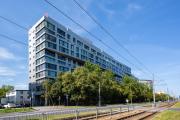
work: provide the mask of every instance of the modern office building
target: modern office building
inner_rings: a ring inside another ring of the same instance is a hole
[[[127,66],[121,63],[114,59],[114,58],[98,48],[94,45],[93,45],[91,41],[76,34],[69,29],[58,23],[58,22],[47,16],[43,16],[29,31],[29,73],[30,89],[33,93],[33,97],[36,102],[36,99],[40,99],[41,92],[41,83],[46,79],[52,79],[56,78],[56,77],[59,72],[63,72],[72,70],[78,66],[82,66],[83,65],[85,61],[90,61],[92,63],[97,64],[103,69],[108,69],[113,71],[116,76],[116,79],[119,80],[121,79],[123,75],[128,74],[126,75],[131,75],[131,69]]]

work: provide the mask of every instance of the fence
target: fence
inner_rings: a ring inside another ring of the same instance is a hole
[[[75,109],[75,108],[63,110],[59,110],[43,112],[35,113],[36,112],[20,114],[16,114],[12,116],[0,117],[0,120],[53,120],[70,119],[75,119],[77,120],[83,117],[94,116],[96,118],[103,115],[111,115],[122,112],[127,112],[136,109],[140,108],[138,107],[140,106],[130,105],[121,105],[117,106],[110,106],[102,107],[84,108],[79,108]]]

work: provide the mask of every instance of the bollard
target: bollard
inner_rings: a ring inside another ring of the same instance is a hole
[[[96,120],[98,117],[98,108],[96,108]]]
[[[122,107],[120,105],[120,112],[122,112]]]
[[[45,113],[42,113],[43,120],[47,120],[47,117]]]
[[[128,106],[128,113],[129,111],[129,104]]]
[[[112,119],[112,107],[110,107],[110,120]]]
[[[76,120],[78,120],[79,114],[79,112],[77,108],[76,110]]]
[[[112,116],[112,107],[110,107],[110,113]]]

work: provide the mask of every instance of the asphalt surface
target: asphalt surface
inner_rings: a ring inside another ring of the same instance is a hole
[[[33,111],[31,112],[20,112],[16,113],[16,112],[14,113],[0,114],[0,120],[6,117],[23,116],[37,115],[50,114],[55,114],[53,113],[62,114],[68,114],[75,113],[75,112],[77,109],[82,112],[84,112],[95,111],[96,109],[96,107],[85,107],[71,108],[66,108],[62,106],[45,106],[41,107],[34,107],[32,108],[36,110]],[[122,109],[122,111],[126,109],[127,111],[127,105],[120,105],[120,106],[118,105],[110,105],[112,106],[98,107],[97,108],[101,110],[113,108],[113,109],[117,107],[117,108],[121,108],[119,107],[121,106]],[[136,105],[135,108],[136,109],[142,108],[143,105]]]

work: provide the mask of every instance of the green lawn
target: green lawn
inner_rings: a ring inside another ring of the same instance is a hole
[[[156,116],[155,117],[153,120],[180,120],[180,111],[175,111],[167,110],[161,113]],[[174,108],[180,108],[180,102],[176,103],[173,107]]]
[[[5,109],[0,109],[0,114],[8,113],[17,112],[29,112],[34,110],[31,108],[7,108]]]
[[[180,102],[176,103],[173,107],[174,108],[180,108]]]

